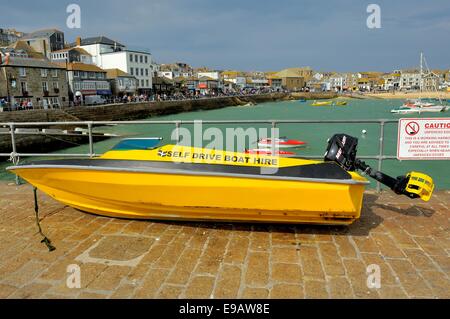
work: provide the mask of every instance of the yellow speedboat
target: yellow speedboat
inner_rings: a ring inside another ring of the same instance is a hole
[[[27,165],[6,168],[53,198],[65,204],[90,213],[116,217],[148,219],[220,221],[345,224],[349,224],[360,217],[363,195],[367,180],[344,166],[337,157],[336,142],[329,144],[327,161],[314,161],[302,159],[247,154],[173,145],[155,147],[159,140],[151,139],[125,139],[102,156],[91,159],[68,159],[40,161]]]

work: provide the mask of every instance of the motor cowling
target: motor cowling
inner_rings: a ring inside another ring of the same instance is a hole
[[[324,156],[324,161],[331,161],[336,163],[346,170],[349,171],[353,171],[357,168],[356,166],[356,156],[358,141],[358,139],[349,135],[343,134],[336,134],[328,140],[328,144],[326,152]]]

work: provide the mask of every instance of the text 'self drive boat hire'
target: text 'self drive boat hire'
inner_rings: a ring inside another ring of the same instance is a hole
[[[91,159],[66,159],[41,161],[28,165],[9,167],[8,170],[18,175],[40,190],[62,203],[87,212],[116,217],[175,220],[255,221],[261,222],[344,224],[349,224],[360,217],[364,190],[368,181],[354,171],[358,169],[364,170],[370,176],[387,185],[398,194],[404,194],[412,198],[430,199],[434,186],[431,177],[413,172],[395,179],[372,169],[356,158],[357,139],[342,134],[333,136],[329,141],[325,161],[314,161],[297,158],[275,157],[171,145],[156,147],[161,139],[126,139],[102,156]]]

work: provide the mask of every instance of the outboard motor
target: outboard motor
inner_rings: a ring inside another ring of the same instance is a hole
[[[425,174],[417,172],[411,172],[405,175],[394,178],[372,168],[363,161],[356,158],[358,139],[354,137],[344,134],[337,134],[328,140],[328,146],[324,158],[325,161],[331,161],[336,163],[347,171],[361,170],[366,174],[393,190],[396,194],[405,195],[411,198],[420,198],[426,202],[430,199],[434,189],[434,184],[432,178]]]

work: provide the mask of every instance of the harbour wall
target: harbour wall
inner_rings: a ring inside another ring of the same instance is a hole
[[[104,105],[92,107],[87,107],[83,106],[60,109],[19,111],[11,112],[0,112],[0,122],[56,122],[79,121],[108,121],[137,120],[156,116],[203,110],[217,109],[230,106],[234,106],[245,105],[250,103],[255,104],[266,102],[296,99],[302,98],[309,99],[326,99],[338,97],[335,93],[327,92],[319,93],[298,92],[294,93],[275,93],[256,95],[219,97],[176,101],[144,102]]]
[[[89,107],[81,106],[61,109],[0,112],[0,122],[55,122],[78,121],[107,121],[136,120],[161,115],[174,114],[184,112],[215,109],[231,106],[235,106],[244,105],[250,103],[259,103],[289,99],[291,98],[289,94],[283,93],[261,94],[259,95],[222,97],[175,101],[143,102],[120,104],[114,104]]]

